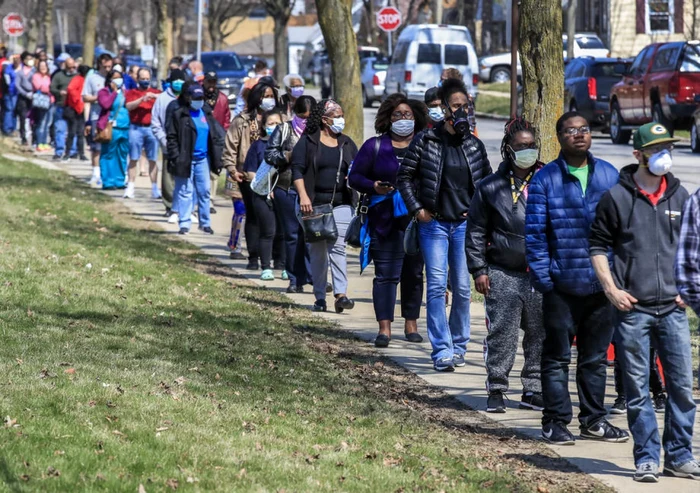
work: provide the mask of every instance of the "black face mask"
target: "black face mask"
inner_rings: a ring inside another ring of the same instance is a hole
[[[465,107],[461,107],[452,113],[451,122],[454,129],[457,134],[464,135],[468,135],[470,132],[470,127],[468,119],[468,114]]]

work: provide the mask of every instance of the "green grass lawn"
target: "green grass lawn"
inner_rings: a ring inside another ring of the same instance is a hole
[[[498,92],[506,93],[510,93],[510,82],[503,83],[482,83],[478,85],[479,90]]]
[[[478,112],[503,116],[509,116],[510,112],[510,98],[495,96],[480,93],[476,99],[475,109]]]
[[[4,423],[0,428],[0,491],[142,491],[221,491],[536,491],[541,483],[549,491],[608,491],[590,478],[577,473],[536,442],[518,439],[458,420],[480,418],[436,390],[423,399],[419,378],[401,373],[406,383],[400,393],[389,363],[358,341],[340,341],[330,324],[291,307],[285,297],[238,279],[193,247],[173,239],[146,221],[134,217],[110,199],[63,174],[42,170],[32,165],[0,160],[0,376],[0,410]],[[445,413],[440,421],[420,411],[421,406]]]

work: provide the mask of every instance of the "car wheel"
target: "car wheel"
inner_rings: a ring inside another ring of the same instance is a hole
[[[695,121],[691,128],[691,133],[690,137],[691,143],[691,148],[693,153],[700,153],[700,129],[698,129],[699,122]]]
[[[610,119],[610,133],[611,139],[614,144],[627,144],[631,136],[631,130],[623,130],[624,121],[621,116],[619,106],[616,102],[612,107]]]
[[[674,130],[671,122],[664,116],[661,105],[660,103],[655,103],[652,108],[652,120],[661,124],[666,127],[672,137],[674,133]]]
[[[503,67],[496,67],[498,68],[492,69],[490,77],[490,81],[494,83],[505,83],[510,81],[511,77],[511,72],[509,68]]]

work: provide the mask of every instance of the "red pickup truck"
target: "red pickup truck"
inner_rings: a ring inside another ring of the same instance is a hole
[[[672,134],[675,129],[691,130],[693,122],[692,116],[698,105],[694,96],[700,95],[700,41],[656,43],[646,47],[638,54],[620,82],[612,87],[610,101],[610,133],[612,141],[617,144],[627,144],[634,129],[643,124],[654,121],[661,123],[667,127]]]

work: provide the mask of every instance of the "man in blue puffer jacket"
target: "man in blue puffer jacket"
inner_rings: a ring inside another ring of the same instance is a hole
[[[605,193],[618,182],[618,172],[610,163],[594,157],[589,151],[591,144],[590,125],[579,113],[571,112],[563,115],[555,125],[561,149],[559,157],[537,172],[530,185],[526,211],[526,254],[533,286],[543,294],[543,311],[545,334],[541,373],[544,406],[542,436],[546,441],[562,445],[574,445],[574,438],[567,428],[573,417],[568,381],[572,342],[577,337],[577,383],[580,406],[579,418],[581,438],[618,442],[629,440],[628,433],[610,424],[606,419],[604,400],[606,381],[607,350],[613,335],[612,310],[593,269],[589,256],[589,235],[598,202]]]

